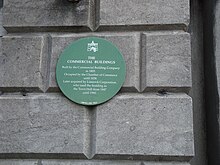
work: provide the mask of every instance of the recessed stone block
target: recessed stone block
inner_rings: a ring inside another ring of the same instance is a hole
[[[185,87],[189,88],[192,84],[191,73],[191,55],[190,36],[188,33],[178,32],[171,32],[169,33],[144,33],[143,40],[144,45],[143,52],[143,65],[144,74],[142,75],[143,79],[142,85],[144,89],[148,87],[178,87]]]
[[[139,50],[140,50],[139,46],[140,36],[138,33],[129,33],[106,34],[102,33],[100,34],[84,34],[78,35],[80,34],[68,35],[53,35],[52,38],[52,52],[50,70],[50,80],[49,85],[50,89],[48,90],[57,90],[57,85],[56,81],[55,72],[56,65],[58,58],[62,52],[65,48],[67,46],[74,41],[81,38],[85,37],[94,36],[104,38],[116,45],[123,55],[126,62],[126,79],[124,84],[123,87],[125,90],[131,90],[136,91],[140,89],[139,75],[140,67],[140,63],[139,58],[140,54]]]
[[[3,26],[8,30],[14,30],[17,28],[29,28],[25,30],[27,30],[31,28],[35,28],[35,30],[40,27],[41,28],[51,28],[62,27],[63,31],[67,27],[73,27],[71,26],[82,27],[82,26],[87,27],[89,24],[89,6],[90,0],[83,0],[78,3],[72,3],[65,0],[21,0],[23,1],[17,0],[4,0],[3,17]]]
[[[108,102],[97,107],[96,114],[96,119],[94,149],[95,158],[100,158],[117,157],[136,159],[144,159],[163,156],[163,158],[170,157],[176,157],[188,160],[188,158],[194,156],[193,135],[193,131],[192,102],[190,97],[184,94],[172,94],[161,96],[154,94],[136,95],[138,94],[130,94],[128,95],[119,95]]]
[[[100,0],[100,26],[127,25],[158,25],[183,24],[188,25],[190,16],[189,15],[189,0],[165,0],[167,1],[161,0],[129,0],[131,1],[123,0]]]
[[[1,132],[0,141],[0,154],[31,153],[41,154],[44,153],[58,153],[60,154],[65,153],[69,153],[78,158],[85,158],[84,151],[84,130],[87,120],[85,117],[86,111],[83,107],[75,104],[64,97],[57,94],[39,95],[30,95],[25,97],[13,95],[4,95],[0,97],[0,134]]]
[[[46,86],[46,70],[48,51],[48,46],[46,38],[42,36],[4,36],[2,39],[2,52],[0,55],[0,88],[6,90],[10,89],[15,90],[18,88],[24,88],[44,91]]]

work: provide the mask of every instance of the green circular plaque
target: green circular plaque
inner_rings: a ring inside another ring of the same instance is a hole
[[[86,105],[96,105],[105,102],[113,97],[119,91],[123,84],[125,80],[126,70],[125,62],[122,55],[116,47],[111,43],[107,40],[95,37],[89,37],[87,38],[79,39],[68,46],[62,53],[59,58],[56,68],[56,77],[59,87],[66,97],[75,102],[79,104]]]

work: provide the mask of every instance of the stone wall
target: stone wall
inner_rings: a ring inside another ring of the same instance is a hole
[[[192,77],[191,38],[188,32],[190,20],[190,0],[129,0],[82,0],[78,3],[72,3],[65,0],[4,0],[3,13],[3,25],[8,34],[2,37],[2,49],[0,57],[0,159],[0,164],[21,165],[52,165],[77,164],[100,165],[104,164],[119,165],[131,164],[144,165],[188,165],[194,154],[193,116],[192,99],[188,94],[192,87]],[[65,98],[58,88],[55,77],[55,66],[61,52],[68,45],[75,40],[88,36],[95,36],[107,39],[116,45],[122,53],[126,62],[127,72],[126,80],[121,90],[113,99],[99,106],[90,107],[77,105]]]

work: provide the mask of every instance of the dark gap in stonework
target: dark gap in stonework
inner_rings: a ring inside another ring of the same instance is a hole
[[[0,0],[0,8],[4,7],[3,6],[3,0]]]
[[[188,30],[185,25],[181,24],[173,25],[141,25],[121,26],[99,26],[98,28],[98,25],[92,29],[90,27],[86,26],[55,26],[57,27],[51,26],[36,26],[30,27],[32,26],[22,27],[5,27],[8,33],[24,33],[24,30],[26,33],[45,32],[60,32],[58,33],[65,32],[77,33],[90,32],[135,32],[154,31],[174,31],[179,30],[186,31]]]
[[[96,31],[99,32],[111,31],[112,32],[116,31],[119,32],[136,31],[167,31],[178,30],[187,31],[188,29],[186,25],[184,24],[152,24],[150,25],[122,25],[106,26],[99,26]]]
[[[171,161],[175,161],[184,162],[188,161],[192,159],[192,156],[187,155],[181,156],[164,155],[129,155],[125,154],[121,155],[111,154],[97,154],[92,158],[95,160],[123,160],[140,161]]]
[[[65,1],[73,3],[79,3],[80,0],[62,0]]]
[[[182,156],[178,156],[160,155],[107,155],[103,154],[105,155],[93,155],[95,156],[90,159],[95,160],[111,160],[109,161],[116,160],[121,160],[140,161],[176,161],[183,162],[188,161],[192,159],[192,156],[185,156],[187,155]],[[82,160],[89,160],[84,154],[76,153],[75,154],[69,153],[6,153],[8,154],[5,153],[1,154],[0,155],[0,162],[2,158],[3,159],[56,159],[77,160],[75,159]]]
[[[24,33],[25,30],[25,33],[36,33],[40,32],[42,33],[57,32],[61,33],[61,32],[65,33],[63,32],[80,33],[86,32],[90,32],[92,31],[88,28],[90,27],[82,26],[55,26],[57,27],[51,26],[31,26],[27,27],[5,27],[5,29],[6,29],[8,33]]]
[[[162,96],[167,95],[168,94],[166,90],[164,89],[162,89],[158,91],[158,94]]]
[[[71,154],[73,153],[3,153],[1,154],[0,155],[0,159],[83,159],[83,160],[87,159],[85,155],[83,154],[77,153]]]
[[[208,164],[211,165],[219,165],[220,163],[220,141],[219,124],[218,120],[219,112],[219,97],[217,79],[216,62],[215,45],[214,41],[215,37],[214,35],[215,13],[214,15],[216,4],[217,6],[217,0],[208,0],[210,1],[203,0],[203,13],[204,35],[204,55],[205,85],[205,102],[207,131],[207,144]]]

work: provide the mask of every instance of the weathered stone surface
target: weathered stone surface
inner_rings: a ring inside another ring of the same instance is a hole
[[[0,88],[31,88],[36,89],[45,90],[46,73],[47,57],[48,53],[47,50],[48,48],[46,39],[42,36],[4,36],[2,39],[2,52],[0,55]]]
[[[61,160],[43,160],[42,163],[44,165],[189,165],[189,163],[181,162],[155,162],[151,161],[147,162],[134,161],[130,160],[131,161],[121,161],[113,160],[109,161],[99,160],[101,161],[93,160],[95,161],[78,160],[67,161]]]
[[[189,163],[181,162],[155,162],[151,161],[149,162],[145,162],[141,163],[140,161],[121,161],[113,160],[109,161],[101,160],[64,160],[1,160],[0,163],[0,165],[189,165]]]
[[[65,0],[21,0],[23,1],[17,0],[4,0],[3,17],[3,25],[8,31],[11,28],[21,28],[26,27],[30,28],[37,27],[53,27],[51,28],[62,26],[62,27],[77,26],[88,26],[89,5],[89,1],[83,0],[78,3],[72,3]]]
[[[145,58],[143,66],[145,71],[145,75],[142,75],[143,79],[146,77],[145,82],[143,82],[143,88],[150,87],[191,87],[192,82],[191,77],[191,56],[190,37],[188,33],[176,32],[171,32],[169,33],[144,33],[144,40],[146,40],[142,43],[146,46],[143,51],[143,58]]]
[[[173,156],[182,157],[182,159],[190,157],[194,155],[193,138],[193,130],[192,105],[191,98],[184,94],[171,94],[163,96],[159,96],[155,94],[146,94],[144,95],[131,94],[127,95],[121,95],[117,96],[108,102],[97,107],[96,114],[96,128],[95,126],[96,134],[94,143],[94,152],[96,158],[100,158],[108,156],[122,156],[124,159],[126,155],[134,159],[139,156],[143,157],[158,156],[171,157]]]
[[[39,162],[36,160],[17,160],[19,159],[15,160],[10,160],[4,159],[6,160],[3,159],[1,160],[0,161],[0,165],[39,165],[37,163]]]
[[[189,163],[183,162],[144,162],[144,165],[191,165]]]
[[[140,36],[138,33],[121,33],[113,34],[115,33],[109,34],[110,33],[106,34],[103,33],[99,34],[84,34],[78,35],[80,34],[70,35],[53,35],[52,38],[52,54],[51,58],[50,75],[50,80],[49,84],[50,90],[57,90],[57,85],[55,75],[55,70],[57,61],[59,56],[65,48],[67,46],[74,41],[81,38],[91,36],[95,36],[107,39],[118,47],[121,52],[123,55],[126,62],[126,78],[125,82],[123,86],[125,90],[139,90],[140,88],[139,76],[140,66],[139,67],[140,61],[140,57],[139,59],[140,54],[139,50],[140,50],[139,46]]]
[[[82,107],[73,103],[64,97],[57,94],[50,94],[46,95],[40,94],[42,95],[32,95],[24,97],[20,96],[12,95],[4,95],[0,97],[0,134],[1,132],[0,141],[0,153],[12,154],[19,153],[70,153],[78,157],[84,157],[84,129],[87,122],[87,118],[85,118],[86,110]]]
[[[139,1],[133,0],[128,1],[126,0],[100,0],[100,25],[106,26],[115,25],[140,25],[173,24],[183,24],[188,25],[189,21],[189,0],[165,0],[167,1],[159,0],[137,0]]]
[[[67,161],[61,160],[43,160],[42,163],[44,165],[141,165],[141,162],[139,161],[121,161],[113,160],[109,161],[99,160],[101,161],[97,160],[89,160],[91,161],[85,160],[69,160],[71,161],[65,160]]]
[[[2,8],[0,8],[0,36],[2,36],[6,34],[6,32],[2,25]]]

